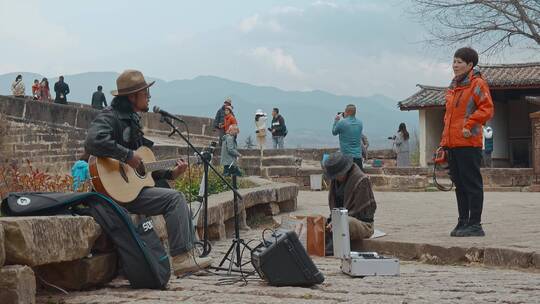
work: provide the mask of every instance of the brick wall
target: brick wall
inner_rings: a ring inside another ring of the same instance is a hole
[[[67,172],[73,163],[83,151],[83,147],[88,127],[98,112],[90,107],[75,103],[66,106],[4,96],[0,96],[0,161],[21,162],[29,159],[36,167],[53,172]],[[176,147],[168,149],[162,146],[183,146],[184,144],[180,138],[168,139],[169,127],[159,121],[159,114],[145,113],[143,117],[144,132],[163,147],[158,148],[158,159],[160,156],[159,151],[167,151],[167,155],[174,151],[182,151],[186,149]],[[211,140],[216,140],[212,133],[212,119],[208,118],[188,116],[180,116],[189,126],[190,136],[195,145],[200,147],[207,146]],[[180,130],[186,130],[182,126]]]

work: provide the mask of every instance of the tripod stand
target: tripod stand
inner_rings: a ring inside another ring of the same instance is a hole
[[[250,272],[242,270],[242,267],[251,262],[249,261],[242,263],[242,257],[243,251],[247,248],[251,253],[252,249],[248,244],[246,244],[244,240],[240,238],[239,225],[239,218],[238,197],[235,192],[233,201],[234,217],[234,224],[235,234],[231,244],[227,252],[221,261],[218,267],[213,267],[213,269],[227,271],[228,275],[232,272],[237,272],[243,275],[248,274],[252,274],[255,272],[251,271]],[[232,178],[232,184],[234,189],[237,189],[237,175],[233,173]],[[228,267],[222,267],[227,260],[229,263]]]

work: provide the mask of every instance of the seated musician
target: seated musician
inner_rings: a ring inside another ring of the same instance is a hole
[[[331,211],[334,208],[344,208],[348,210],[348,214],[350,239],[354,240],[370,238],[373,234],[374,230],[374,216],[376,208],[376,203],[369,178],[354,162],[352,157],[338,152],[330,155],[328,159],[323,164],[326,177],[331,180],[328,203]],[[326,248],[327,255],[332,255],[332,236],[329,234]],[[332,230],[332,224],[329,217],[327,228],[328,233]]]
[[[142,127],[138,112],[148,112],[150,95],[149,88],[155,82],[147,83],[141,71],[131,70],[125,70],[117,79],[117,90],[112,92],[113,98],[111,106],[100,112],[91,124],[86,140],[85,148],[88,153],[95,156],[113,158],[125,163],[135,169],[142,165],[142,158],[135,150],[142,146],[152,147],[153,142],[143,137]],[[199,258],[194,252],[195,233],[189,208],[183,195],[176,190],[157,187],[143,188],[136,199],[123,206],[129,211],[136,214],[152,215],[163,215],[166,223],[170,252],[175,276],[210,266],[212,261],[210,257]],[[180,159],[172,170],[158,171],[151,173],[155,180],[166,179],[173,180],[185,172],[187,165],[185,161]]]

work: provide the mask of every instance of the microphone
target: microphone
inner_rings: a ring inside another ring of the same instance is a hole
[[[156,113],[161,114],[162,116],[170,118],[178,121],[183,123],[184,121],[175,115],[172,114],[166,111],[161,109],[157,106],[154,106],[153,108],[153,112]]]

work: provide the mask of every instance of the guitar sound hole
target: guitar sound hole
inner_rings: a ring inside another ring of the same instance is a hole
[[[144,164],[141,164],[135,171],[136,175],[139,177],[144,178],[146,175],[146,170]]]

